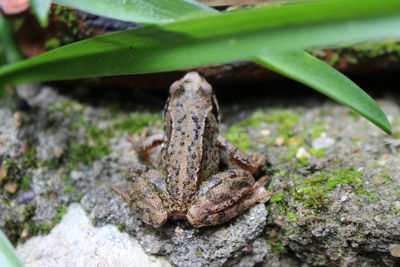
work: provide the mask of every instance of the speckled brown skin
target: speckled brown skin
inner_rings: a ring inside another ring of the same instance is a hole
[[[164,134],[150,136],[137,147],[139,154],[146,160],[150,159],[149,150],[159,145],[162,147],[159,162],[159,171],[145,167],[135,167],[129,170],[126,176],[130,186],[116,186],[112,187],[131,207],[145,223],[158,227],[165,223],[166,219],[186,219],[195,227],[209,226],[223,223],[257,203],[267,201],[271,195],[264,189],[265,176],[256,183],[252,175],[259,170],[260,164],[266,161],[255,162],[246,154],[232,145],[229,141],[218,134],[218,106],[210,85],[195,72],[191,72],[171,86],[169,98],[166,105]],[[243,169],[235,169],[219,172],[219,149],[226,151],[232,162]]]

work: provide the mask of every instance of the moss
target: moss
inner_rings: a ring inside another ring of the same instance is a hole
[[[323,148],[321,149],[310,148],[309,152],[317,158],[324,158],[326,154],[326,149]]]
[[[45,161],[40,161],[39,164],[41,167],[46,167],[54,169],[59,167],[60,163],[58,160],[47,160]]]
[[[112,152],[112,148],[109,144],[109,140],[114,136],[114,134],[111,128],[100,129],[100,128],[85,123],[79,118],[76,123],[71,126],[76,129],[80,125],[85,128],[86,132],[85,143],[73,143],[70,147],[67,153],[66,157],[68,161],[67,164],[73,170],[80,162],[88,166],[92,166],[93,162],[98,159]]]
[[[347,50],[354,51],[359,57],[366,58],[374,58],[386,55],[389,55],[389,59],[396,60],[400,59],[400,45],[399,41],[395,40],[384,40],[386,41],[374,42],[367,42],[354,45],[347,47],[342,47]]]
[[[387,173],[383,171],[384,172],[380,172],[382,173],[380,174],[383,179],[387,181],[391,181],[389,182],[393,181],[393,178]]]
[[[296,214],[297,213],[292,212],[288,212],[287,214],[290,221],[293,222],[298,222],[299,219],[298,218]]]
[[[32,176],[30,175],[25,175],[22,179],[20,185],[21,190],[26,191],[27,191],[31,188],[30,187]]]
[[[284,200],[284,193],[282,192],[280,193],[279,193],[271,198],[270,201],[271,203],[275,203],[280,202]]]
[[[277,238],[272,238],[268,239],[268,241],[271,246],[271,251],[277,253],[283,253],[285,252],[285,248],[282,242],[282,241]]]
[[[121,224],[117,224],[119,225],[116,225],[117,229],[121,232],[126,232],[126,231],[125,227]]]
[[[35,210],[34,206],[30,205],[26,205],[24,208],[23,214],[25,218],[29,218],[33,217]]]
[[[48,40],[47,40],[45,44],[45,48],[49,50],[57,48],[61,46],[61,40],[60,40],[56,38],[52,38]]]
[[[299,119],[299,115],[294,112],[282,110],[279,110],[268,113],[260,110],[256,110],[249,116],[241,121],[236,123],[232,125],[224,136],[233,143],[239,148],[247,152],[251,147],[252,142],[247,133],[248,132],[246,128],[250,127],[255,128],[262,127],[263,123],[268,124],[278,124],[278,135],[287,138],[293,135],[292,131],[294,126],[298,123]]]
[[[319,137],[322,133],[326,131],[325,126],[320,124],[315,124],[310,127],[311,132],[310,130],[310,137],[313,139]]]
[[[287,211],[287,204],[284,199],[285,196],[283,192],[281,192],[271,198],[270,201],[270,203],[276,207],[281,215],[285,215]]]
[[[160,114],[144,112],[133,112],[128,118],[124,119],[118,120],[114,123],[113,128],[116,129],[129,133],[134,133],[139,134],[143,129],[144,128],[151,125],[158,121],[162,121],[162,117]]]
[[[81,200],[83,196],[83,194],[78,194],[75,199],[75,201],[79,203]]]
[[[377,197],[363,189],[363,183],[361,180],[363,173],[350,169],[345,169],[331,172],[319,172],[307,179],[297,186],[291,191],[293,197],[302,202],[305,207],[310,208],[318,212],[326,208],[328,196],[327,193],[339,186],[347,184],[351,184],[355,193],[361,195],[365,195],[373,199]]]
[[[74,191],[74,188],[70,185],[66,185],[68,186],[64,186],[64,191],[68,194],[72,195]]]
[[[296,162],[295,168],[303,168],[308,166],[309,164],[309,159],[305,157],[302,157],[297,159],[297,164]]]
[[[57,213],[54,218],[53,221],[53,223],[54,225],[59,223],[64,215],[65,215],[67,211],[67,207],[63,205],[59,207],[58,206]]]
[[[248,152],[251,146],[251,141],[247,134],[239,132],[234,129],[235,130],[230,130],[226,133],[223,134],[224,136],[225,137],[237,147],[242,150],[246,152]]]

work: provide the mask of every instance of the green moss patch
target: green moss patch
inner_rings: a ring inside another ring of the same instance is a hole
[[[319,172],[305,180],[291,191],[293,197],[302,202],[305,207],[310,208],[316,211],[320,211],[327,208],[328,193],[340,185],[351,184],[355,193],[361,195],[366,195],[373,199],[377,197],[363,189],[363,183],[361,180],[363,173],[350,169],[346,170],[341,170],[329,172]]]
[[[121,131],[133,134],[133,133],[138,134],[146,127],[151,125],[158,121],[162,121],[162,117],[160,114],[144,112],[133,112],[129,117],[125,119],[117,120],[113,125],[114,129],[121,130]]]
[[[239,122],[232,125],[229,129],[224,135],[225,137],[233,143],[239,148],[247,152],[251,147],[252,142],[248,135],[248,127],[257,128],[261,127],[264,123],[265,125],[276,124],[278,125],[278,135],[281,136],[288,137],[293,136],[293,129],[295,125],[299,122],[299,116],[296,112],[281,110],[273,111],[268,113],[260,110],[257,110],[251,114],[251,115]]]

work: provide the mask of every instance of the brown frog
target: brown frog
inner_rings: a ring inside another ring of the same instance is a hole
[[[151,161],[150,150],[155,147],[161,145],[158,162],[151,164],[158,169],[152,169],[145,166],[136,166],[130,169],[126,175],[127,185],[113,186],[112,189],[118,193],[130,206],[141,220],[155,227],[161,227],[168,219],[185,219],[195,227],[217,225],[225,222],[258,203],[267,201],[272,195],[263,188],[267,177],[263,177],[256,182],[253,176],[267,159],[261,157],[258,163],[219,134],[218,127],[218,106],[211,87],[197,72],[190,72],[182,79],[172,84],[164,115],[165,120],[164,133],[148,137],[139,144],[137,148],[140,155],[146,160]],[[233,163],[240,167],[220,172],[219,167],[220,163],[219,150],[225,151]]]

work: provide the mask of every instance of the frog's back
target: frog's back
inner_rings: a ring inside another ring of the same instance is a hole
[[[199,77],[191,77],[190,82],[185,82],[186,75],[183,80],[179,81],[177,86],[183,86],[184,91],[174,98],[172,93],[167,108],[165,116],[165,130],[167,137],[167,142],[161,153],[162,161],[162,166],[167,176],[166,186],[170,197],[175,203],[179,203],[178,209],[185,209],[193,202],[200,184],[202,181],[218,171],[219,161],[219,152],[217,147],[218,125],[215,108],[217,107],[213,103],[212,95],[206,95],[196,87],[205,86],[195,79]]]

